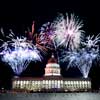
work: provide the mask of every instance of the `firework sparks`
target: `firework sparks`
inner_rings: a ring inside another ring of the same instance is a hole
[[[52,23],[48,22],[44,24],[43,24],[41,28],[40,29],[40,33],[37,39],[37,43],[44,46],[45,47],[51,49],[53,49],[53,40],[52,42],[53,36],[52,38],[53,34],[53,28]]]
[[[87,78],[90,70],[92,66],[93,61],[97,58],[98,58],[99,54],[99,47],[98,43],[100,42],[100,35],[99,37],[100,34],[98,34],[95,38],[93,34],[93,36],[88,36],[86,41],[82,42],[82,44],[86,47],[82,49],[84,50],[81,50],[82,54],[80,58],[80,60],[79,67],[78,67],[85,78]]]
[[[86,38],[87,40],[83,42],[82,41],[82,45],[86,46],[87,48],[98,47],[100,47],[96,44],[100,42],[100,34],[98,34],[95,38],[93,34],[93,36],[89,36]]]
[[[60,17],[59,16],[55,22],[54,21],[54,26],[55,32],[54,30],[55,36],[55,41],[56,41],[58,46],[63,45],[71,50],[76,49],[74,48],[78,48],[82,38],[82,33],[84,33],[84,31],[82,29],[83,26],[82,21],[80,21],[78,17],[73,14],[71,14],[70,18],[67,13],[66,15],[66,19],[64,16],[64,15],[61,14]]]
[[[70,51],[64,54],[63,57],[62,61],[65,62],[69,62],[67,68],[68,69],[71,67],[78,67],[80,71],[83,75],[84,78],[87,78],[90,70],[92,66],[93,61],[97,58],[98,58],[99,54],[99,45],[96,44],[100,41],[100,38],[98,34],[96,37],[92,36],[92,37],[89,36],[86,41],[82,42],[85,46],[84,48],[80,49],[77,51]]]
[[[69,52],[65,53],[62,57],[64,58],[60,60],[64,62],[67,62],[68,63],[67,70],[71,67],[77,67],[80,71],[85,79],[86,77],[87,79],[90,70],[92,66],[92,62],[98,57],[99,53],[99,51],[94,49],[89,50],[86,48],[82,48],[84,49],[80,49],[80,51],[76,52],[78,51]]]
[[[37,40],[39,40],[38,44],[42,45],[46,48],[51,50],[56,51],[57,59],[59,64],[59,57],[57,49],[57,44],[56,43],[54,31],[55,29],[54,30],[55,26],[54,28],[54,23],[48,22],[44,24],[43,24],[41,28],[40,29],[39,39]]]
[[[15,50],[10,53],[11,52],[7,52],[3,55],[2,59],[3,61],[8,63],[12,68],[14,72],[18,75],[24,70],[27,68],[28,64],[32,61],[36,61],[37,60],[41,61],[41,58],[38,51],[36,50],[32,50],[26,49],[26,50],[22,48],[18,48],[20,49]]]
[[[11,39],[10,42],[6,41],[8,42],[3,42],[3,44],[0,48],[1,50],[0,54],[2,57],[2,61],[3,61],[9,64],[13,70],[17,75],[21,74],[21,72],[27,68],[28,64],[32,61],[41,61],[42,58],[38,49],[37,50],[37,46],[32,44],[32,43],[28,41],[26,37],[21,37],[13,38],[13,36],[11,33],[8,37],[7,35],[7,38]]]
[[[96,59],[99,54],[98,50],[92,49],[88,51],[86,48],[82,50],[82,53],[80,57],[80,62],[78,66],[79,69],[83,75],[84,78],[87,78],[90,70],[92,66],[93,61]]]
[[[64,53],[61,58],[62,63],[63,62],[67,62],[68,63],[67,70],[71,67],[77,67],[80,61],[80,53],[76,51],[71,52],[69,51],[65,52],[62,53]]]
[[[41,61],[42,58],[40,52],[41,51],[45,54],[47,50],[48,49],[52,50],[56,49],[55,50],[59,59],[58,52],[59,46],[63,46],[67,49],[66,53],[63,49],[64,54],[62,54],[61,61],[69,63],[68,64],[67,69],[68,69],[71,67],[75,67],[79,68],[79,69],[82,74],[84,78],[87,78],[90,70],[92,66],[92,62],[98,57],[99,53],[99,47],[98,43],[100,42],[100,35],[99,33],[96,37],[92,36],[88,36],[85,41],[82,42],[83,38],[83,34],[84,32],[82,29],[83,25],[82,21],[80,21],[78,17],[73,14],[70,15],[70,17],[67,13],[65,17],[62,13],[53,23],[49,22],[48,22],[45,24],[43,24],[40,30],[40,34],[39,34],[35,37],[36,39],[36,44],[35,46],[32,42],[34,30],[34,21],[32,27],[32,32],[28,33],[31,39],[32,40],[27,40],[27,38],[22,36],[20,37],[16,37],[14,33],[10,29],[10,34],[7,36],[6,37],[2,28],[1,29],[2,36],[7,38],[10,41],[5,41],[2,39],[0,39],[1,43],[2,41],[3,43],[0,48],[0,53],[2,60],[3,61],[9,64],[13,70],[17,75],[21,74],[22,71],[25,70],[31,61]],[[79,49],[80,43],[86,47],[80,48]]]

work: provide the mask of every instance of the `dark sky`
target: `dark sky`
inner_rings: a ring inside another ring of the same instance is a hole
[[[73,12],[80,17],[80,19],[84,20],[85,28],[86,31],[92,33],[97,33],[99,32],[100,14],[99,15],[100,11],[99,12],[100,8],[99,3],[97,0],[91,0],[93,1],[87,0],[24,0],[26,1],[22,0],[2,0],[2,3],[0,0],[0,24],[4,25],[3,26],[7,25],[9,27],[15,28],[15,30],[23,31],[27,26],[29,26],[31,27],[32,20],[34,20],[36,21],[37,31],[41,24],[42,24],[48,21],[50,21],[54,19],[57,15],[58,12],[64,13],[65,12],[73,13]]]
[[[16,32],[20,33],[20,34],[24,32],[27,27],[29,27],[31,28],[32,21],[35,20],[36,22],[36,32],[38,32],[39,27],[44,23],[48,21],[51,21],[55,19],[53,18],[56,18],[58,12],[64,13],[66,12],[70,13],[74,13],[80,17],[80,19],[82,19],[84,23],[84,28],[86,32],[86,34],[98,34],[100,31],[100,6],[98,1],[96,0],[3,0],[1,1],[0,2],[0,27],[2,27],[6,30],[10,28],[11,28]],[[39,76],[43,75],[44,72],[42,64],[31,64],[28,68],[22,75],[23,76]],[[8,80],[13,76],[13,72],[11,71],[10,67],[7,67],[7,65],[3,65],[3,68],[1,63],[0,74],[0,80],[4,80],[4,81],[5,82],[1,84],[5,84],[6,80],[8,79]],[[68,75],[72,75],[70,74],[74,72],[74,76],[80,75],[80,72],[79,74],[77,70],[75,74],[75,71],[73,71],[78,69],[71,70],[71,72],[67,72]],[[65,71],[62,66],[62,74],[66,76],[66,71]],[[98,77],[98,74],[97,75]]]

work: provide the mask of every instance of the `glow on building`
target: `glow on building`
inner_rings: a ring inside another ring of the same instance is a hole
[[[40,92],[44,91],[47,92],[45,91],[49,92],[52,91],[50,92],[64,91],[62,92],[71,91],[84,91],[91,90],[91,81],[90,79],[78,78],[63,78],[60,73],[60,65],[56,63],[58,62],[56,60],[53,55],[48,61],[48,62],[45,69],[45,73],[44,77],[38,78],[22,77],[24,78],[14,78],[12,81],[12,86],[13,90],[20,91],[27,91]]]

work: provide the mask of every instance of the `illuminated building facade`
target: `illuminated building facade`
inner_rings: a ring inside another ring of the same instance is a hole
[[[27,77],[21,78],[14,78],[12,81],[13,90],[20,91],[26,91],[41,92],[43,91],[48,92],[58,92],[63,91],[61,92],[74,91],[84,91],[91,90],[91,83],[90,79],[76,78],[65,78],[61,77],[60,71],[60,67],[53,55],[51,55],[53,56],[49,59],[45,69],[45,73],[44,77],[38,78],[28,78],[30,77],[26,78]]]

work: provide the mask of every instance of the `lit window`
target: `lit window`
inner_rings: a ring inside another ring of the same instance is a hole
[[[73,81],[73,84],[76,84],[76,81]]]
[[[23,81],[23,84],[27,83],[25,82],[27,81]]]
[[[57,81],[58,85],[58,88],[60,88],[60,80]]]
[[[78,80],[77,82],[76,80],[76,84],[79,84]]]
[[[21,81],[21,84],[23,84],[23,81]]]
[[[51,88],[51,80],[49,80],[49,88]]]
[[[88,82],[87,80],[87,84],[90,84],[89,80]]]
[[[45,84],[45,80],[43,80],[43,84]]]
[[[80,86],[82,83],[80,80],[79,82]]]
[[[87,81],[85,81],[84,84],[87,84]]]
[[[34,84],[34,81],[32,81],[32,84]]]
[[[51,84],[51,80],[49,80],[49,84]]]
[[[52,84],[54,84],[54,80],[52,80]]]
[[[55,84],[57,84],[57,80],[55,80]]]
[[[63,81],[61,79],[61,84],[63,84]]]
[[[48,84],[48,80],[47,81],[46,79],[45,84]]]
[[[58,80],[58,84],[60,84],[60,80]]]
[[[70,81],[71,86],[73,83],[73,81]]]
[[[40,81],[38,81],[38,85],[40,85]]]
[[[38,81],[36,79],[35,84],[38,84]]]
[[[70,84],[70,81],[68,81],[67,84]]]
[[[27,80],[26,83],[27,84],[30,82]]]
[[[83,85],[84,83],[84,81],[80,81],[82,82]]]
[[[37,83],[36,79],[34,82],[35,86]]]
[[[57,80],[55,80],[55,88],[58,88]]]
[[[66,81],[63,83],[67,84],[67,81]]]
[[[17,81],[17,84],[20,84],[20,81]]]

